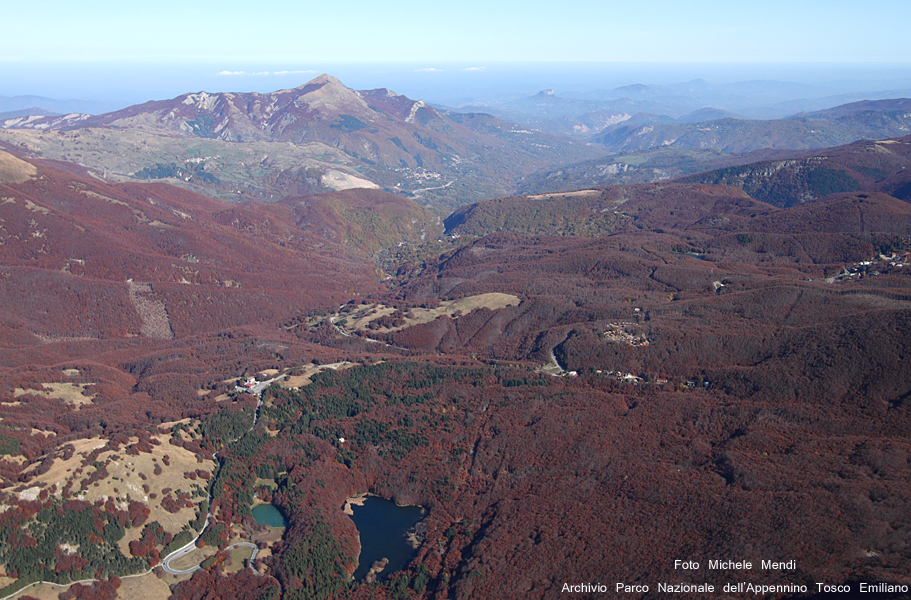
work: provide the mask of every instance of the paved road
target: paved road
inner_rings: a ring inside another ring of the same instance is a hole
[[[174,575],[190,574],[201,568],[199,564],[186,569],[175,569],[170,566],[170,562],[186,555],[193,551],[195,548],[196,539],[168,555],[162,562],[162,567],[165,572]],[[257,546],[250,542],[239,542],[225,548],[226,552],[238,547],[247,547],[251,549],[252,553],[248,563],[249,567],[255,574],[259,574],[253,566],[253,562],[257,555],[259,550]]]
[[[179,575],[192,573],[199,569],[199,564],[187,569],[174,569],[170,567],[171,561],[186,555],[195,549],[197,540],[201,537],[203,533],[208,526],[210,517],[207,513],[204,525],[199,534],[191,541],[182,547],[174,551],[165,557],[162,561],[162,567],[165,572],[174,575]]]
[[[251,571],[255,574],[259,575],[259,572],[254,568],[253,563],[257,555],[259,550],[257,546],[250,542],[240,542],[230,546],[226,548],[226,551],[229,551],[234,548],[239,547],[248,547],[252,549],[252,553],[248,561],[248,565]]]
[[[286,375],[282,374],[266,381],[259,382],[249,388],[249,393],[261,397],[262,392],[270,385],[276,381],[283,379]]]

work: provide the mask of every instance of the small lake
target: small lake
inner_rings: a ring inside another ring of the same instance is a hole
[[[423,517],[423,509],[418,506],[398,506],[393,502],[379,497],[369,496],[364,501],[363,506],[352,505],[353,519],[359,533],[361,548],[357,569],[354,574],[354,580],[362,580],[368,573],[373,563],[384,558],[388,559],[389,563],[376,579],[383,580],[403,569],[416,555],[416,551],[405,537]]]
[[[251,513],[258,524],[264,524],[271,527],[286,527],[287,523],[279,510],[271,504],[260,504],[252,509]]]

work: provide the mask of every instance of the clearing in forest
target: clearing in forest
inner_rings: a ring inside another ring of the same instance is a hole
[[[90,405],[96,394],[86,395],[86,388],[95,384],[81,384],[67,383],[47,382],[40,384],[44,387],[49,389],[38,390],[15,388],[13,395],[19,397],[28,394],[53,399],[60,399],[67,403],[78,407],[89,403]]]
[[[159,443],[151,446],[151,452],[141,452],[137,455],[128,455],[125,448],[100,451],[109,443],[105,438],[94,438],[77,440],[64,445],[52,455],[53,461],[48,470],[30,480],[28,488],[18,493],[20,499],[37,499],[42,489],[48,488],[52,494],[59,496],[67,485],[72,497],[90,502],[100,499],[112,498],[119,508],[125,509],[130,500],[142,502],[151,510],[147,522],[158,521],[169,533],[176,534],[195,517],[198,503],[203,499],[209,481],[197,475],[199,471],[212,474],[215,464],[212,460],[199,460],[194,452],[169,444],[171,435],[161,434],[151,438]],[[162,504],[165,498],[171,499],[165,504],[175,510],[178,492],[192,498],[193,506],[171,512]],[[130,528],[120,543],[123,548],[141,533],[141,528]],[[24,470],[26,474],[39,468],[44,461],[43,457]],[[197,473],[195,480],[185,478],[184,473]],[[131,438],[130,444],[137,442],[139,438]],[[106,473],[96,474],[102,467]],[[168,494],[162,492],[170,487]],[[11,487],[0,491],[10,491]]]
[[[16,184],[23,183],[36,176],[37,172],[37,168],[33,165],[14,156],[6,152],[0,151],[0,183],[5,184]]]
[[[501,293],[486,293],[454,300],[440,302],[439,306],[430,309],[416,307],[403,310],[381,304],[363,304],[356,307],[337,321],[338,325],[349,332],[364,331],[383,333],[398,331],[411,326],[430,322],[442,316],[456,318],[482,308],[493,310],[518,305],[521,301],[517,296]]]

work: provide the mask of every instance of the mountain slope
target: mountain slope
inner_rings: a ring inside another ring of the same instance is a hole
[[[29,162],[0,151],[0,219],[0,258],[6,282],[2,292],[5,314],[21,329],[39,337],[120,337],[139,334],[140,321],[129,300],[133,284],[147,286],[169,315],[171,333],[178,335],[227,327],[239,320],[246,322],[285,318],[306,306],[333,306],[355,289],[376,289],[379,275],[370,257],[381,248],[407,240],[419,241],[437,219],[412,201],[369,190],[365,199],[343,192],[328,198],[317,197],[268,205],[253,202],[233,206],[162,184],[109,184],[72,172],[72,167],[44,161]],[[75,303],[85,308],[61,312],[53,307]],[[211,308],[212,301],[232,310]],[[332,211],[313,209],[320,206],[331,207]]]
[[[829,194],[862,190],[886,193],[903,200],[911,200],[911,136],[872,142],[864,140],[840,147],[821,149],[805,155],[781,160],[772,160],[714,170],[682,178],[686,182],[729,185],[741,188],[753,197],[778,206],[790,206],[814,200]]]
[[[5,120],[4,128],[40,130],[67,129],[66,136],[30,135],[7,130],[1,139],[25,145],[41,156],[76,161],[100,173],[113,171],[121,182],[135,176],[156,179],[171,177],[196,189],[237,201],[238,170],[249,171],[248,161],[256,160],[254,192],[263,200],[285,195],[278,180],[314,180],[310,184],[299,183],[294,193],[309,193],[334,189],[330,175],[335,169],[356,180],[342,187],[377,187],[410,194],[428,204],[455,205],[463,199],[508,194],[516,177],[542,167],[596,156],[598,151],[570,141],[525,130],[487,116],[460,115],[454,118],[425,104],[385,90],[354,91],[331,76],[323,75],[298,88],[270,93],[190,93],[168,100],[154,101],[98,116],[72,115],[44,119],[34,116]],[[291,147],[315,144],[305,173],[281,159]],[[265,144],[259,157],[241,157],[224,143]],[[124,139],[123,147],[132,147],[129,164],[122,164],[121,155],[110,151],[111,141]],[[170,148],[153,158],[143,151],[146,143]],[[207,140],[206,153],[191,152]]]
[[[106,577],[100,586],[149,585],[148,597],[313,597],[316,593],[354,599],[381,597],[556,598],[567,581],[676,582],[682,578],[672,559],[797,560],[794,570],[709,569],[692,582],[717,586],[742,579],[765,586],[803,582],[908,582],[911,371],[906,366],[911,347],[911,204],[879,193],[842,194],[787,209],[763,203],[736,187],[675,182],[501,199],[466,208],[449,231],[483,236],[423,262],[413,276],[380,284],[370,256],[373,248],[433,231],[426,209],[373,189],[228,206],[165,184],[103,182],[75,165],[0,155],[0,525],[5,531],[0,553],[9,594],[39,579],[60,582]],[[349,582],[360,544],[353,521],[339,508],[363,491],[426,508],[413,563],[381,583]],[[166,587],[151,574],[130,581],[125,575],[146,572],[171,550],[191,541],[208,513],[209,528],[187,563],[195,564],[239,538],[270,547],[261,577],[213,558],[191,578]],[[259,501],[279,507],[288,527],[266,533],[248,517]],[[287,377],[264,389],[262,403],[235,388],[247,378]],[[80,562],[63,547],[79,547]]]

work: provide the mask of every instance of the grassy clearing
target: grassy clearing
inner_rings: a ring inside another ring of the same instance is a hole
[[[118,598],[133,600],[164,600],[171,595],[170,588],[164,579],[159,579],[153,574],[142,577],[122,579],[121,587],[118,590]]]
[[[61,593],[69,588],[69,586],[62,586],[47,584],[41,584],[29,587],[22,590],[12,598],[18,599],[26,596],[36,598],[39,600],[58,600]]]
[[[23,183],[37,175],[37,168],[33,165],[18,158],[6,152],[0,151],[0,183],[5,184],[16,184]]]
[[[218,547],[207,546],[203,548],[197,548],[189,553],[174,560],[170,564],[171,568],[178,570],[183,570],[191,568],[199,564],[208,558],[218,553]]]
[[[191,576],[166,576],[161,579],[157,578],[155,574],[150,574],[139,577],[124,578],[117,592],[117,599],[140,600],[166,600],[171,594],[169,583],[176,583]],[[63,585],[39,584],[22,590],[12,598],[32,597],[42,600],[57,600],[62,593],[69,589],[70,585]]]
[[[282,380],[278,382],[282,388],[290,389],[304,386],[309,384],[313,375],[328,369],[333,368],[322,365],[308,364],[298,368],[305,369],[303,374],[291,376],[287,376]],[[353,362],[339,366],[339,367],[333,370],[342,370],[354,366]]]
[[[390,316],[396,313],[397,309],[380,304],[361,304],[346,316],[344,327],[348,332],[359,331],[371,331],[382,333],[397,331],[416,325],[430,322],[442,316],[453,318],[464,315],[481,308],[495,310],[506,307],[519,305],[520,300],[517,296],[500,293],[487,293],[451,301],[441,302],[439,306],[433,309],[417,308],[412,308],[402,313],[402,325],[369,329],[370,323],[385,316]]]
[[[28,394],[53,399],[59,399],[71,405],[80,406],[90,404],[95,397],[96,394],[86,395],[87,388],[94,384],[82,384],[49,382],[41,384],[45,388],[50,388],[43,390],[28,390],[20,388],[15,388],[13,393],[14,397],[18,397]]]
[[[602,194],[602,190],[580,190],[571,192],[564,193],[542,194],[527,196],[528,199],[534,199],[534,200],[546,198],[574,197],[581,196],[598,195]]]
[[[246,562],[252,555],[253,550],[248,547],[240,547],[230,550],[230,564],[226,564],[225,571],[231,573],[239,571],[245,568]]]
[[[172,497],[179,491],[192,496],[196,486],[205,490],[208,481],[199,478],[195,481],[184,478],[184,473],[199,469],[211,473],[215,465],[214,461],[197,459],[196,455],[185,449],[170,445],[170,434],[152,436],[160,444],[152,445],[152,453],[141,453],[137,456],[126,455],[123,449],[105,451],[90,459],[86,459],[92,452],[107,445],[107,439],[93,438],[70,442],[75,452],[66,460],[62,459],[63,449],[58,450],[50,470],[29,480],[27,489],[19,493],[19,498],[36,498],[41,489],[46,487],[59,496],[66,485],[71,482],[70,490],[73,497],[91,502],[100,499],[112,498],[124,510],[130,500],[144,502],[151,512],[148,521],[158,521],[168,532],[177,533],[195,517],[195,508],[183,508],[174,514],[162,508],[163,489],[172,488]],[[82,489],[82,485],[96,470],[98,464],[103,465],[109,475]],[[126,545],[139,531],[128,530],[121,547]],[[24,470],[25,475],[37,468],[40,460]],[[155,476],[156,465],[162,472]],[[13,486],[9,486],[2,491],[9,491]]]

